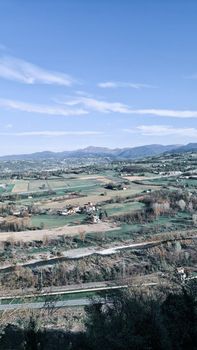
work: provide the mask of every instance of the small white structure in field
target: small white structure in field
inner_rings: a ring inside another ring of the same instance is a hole
[[[93,218],[93,223],[99,223],[100,221],[99,217],[96,215],[94,215]]]
[[[177,267],[177,272],[180,277],[181,281],[184,282],[187,276],[186,275],[185,271],[183,267],[179,267],[178,269]]]
[[[14,211],[13,214],[13,216],[17,216],[17,217],[21,215],[21,212],[19,211]]]
[[[92,213],[96,211],[96,207],[94,206],[92,202],[87,202],[89,203],[85,205],[84,208],[87,214],[88,212],[88,214],[91,213]]]
[[[67,210],[63,210],[65,211],[61,211],[60,214],[60,215],[65,216],[67,216],[69,214]]]

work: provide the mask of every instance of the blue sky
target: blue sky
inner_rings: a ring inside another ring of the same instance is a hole
[[[0,154],[23,153],[46,150],[60,151],[81,148],[91,145],[113,147],[129,147],[155,143],[168,144],[195,142],[197,138],[197,103],[196,99],[197,87],[197,0],[44,0],[0,0]]]

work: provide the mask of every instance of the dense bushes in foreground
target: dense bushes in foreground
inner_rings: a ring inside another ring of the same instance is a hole
[[[140,350],[144,349],[159,350],[170,350],[197,349],[197,310],[194,296],[184,291],[179,294],[169,294],[162,303],[157,296],[155,299],[141,295],[134,296],[130,293],[126,294],[120,294],[113,297],[113,303],[105,305],[93,305],[87,309],[87,333],[86,335],[90,345],[90,349],[99,350],[99,349],[120,350]]]
[[[49,330],[40,330],[32,319],[24,329],[19,329],[8,326],[1,338],[0,342],[2,350],[18,349],[29,350],[98,350],[102,349],[115,350],[167,350],[197,349],[197,315],[196,292],[195,284],[189,292],[184,289],[180,292],[176,293],[169,293],[165,298],[161,296],[152,296],[145,294],[137,294],[133,292],[124,292],[108,295],[104,303],[93,303],[86,308],[86,333],[69,333],[61,331]]]

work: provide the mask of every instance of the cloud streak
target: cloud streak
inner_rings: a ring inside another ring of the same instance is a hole
[[[129,133],[133,133],[131,134],[138,132],[142,135],[145,136],[168,136],[173,135],[175,136],[196,138],[197,136],[197,129],[195,128],[179,128],[167,125],[140,125],[135,128],[131,129],[123,129],[123,131]]]
[[[30,85],[35,84],[59,85],[65,86],[69,86],[73,85],[75,81],[73,78],[66,74],[54,71],[47,70],[31,63],[21,59],[16,58],[9,56],[0,57],[0,77],[6,79]]]
[[[8,109],[31,113],[35,113],[47,115],[65,116],[82,115],[86,114],[89,112],[84,109],[80,108],[68,108],[63,106],[55,105],[48,105],[36,104],[28,103],[20,101],[5,99],[0,99],[0,107],[2,107]]]
[[[132,114],[145,115],[150,115],[164,117],[184,118],[197,118],[197,110],[183,110],[165,109],[138,109],[130,111]]]
[[[98,87],[106,89],[126,88],[138,89],[147,88],[155,88],[155,86],[149,84],[137,83],[126,82],[114,81],[108,81],[104,82],[101,82],[97,84]]]
[[[197,118],[197,110],[188,110],[166,109],[134,109],[127,105],[119,102],[111,102],[100,100],[94,98],[83,96],[79,97],[75,97],[70,100],[56,101],[55,100],[56,104],[50,105],[29,103],[16,100],[4,99],[0,99],[0,107],[7,109],[16,110],[29,113],[34,113],[46,115],[62,116],[87,115],[92,112],[105,113],[112,113],[148,116],[157,116],[167,118]]]
[[[102,113],[113,113],[111,112],[118,113],[127,114],[144,115],[148,115],[164,117],[185,118],[197,118],[197,110],[185,110],[163,109],[134,109],[127,105],[119,102],[109,102],[87,97],[81,97],[75,98],[73,100],[61,102],[68,106],[80,106],[89,111],[96,111]]]
[[[41,136],[52,137],[73,136],[92,136],[101,135],[105,134],[103,132],[95,131],[25,131],[23,132],[16,132],[8,133],[0,132],[0,136],[9,136],[26,137],[33,136],[37,137]]]
[[[65,105],[70,106],[80,106],[88,111],[94,111],[102,113],[108,113],[112,112],[117,113],[130,113],[131,109],[126,105],[118,102],[109,102],[96,99],[87,97],[78,97],[80,98],[75,98],[69,101],[65,101],[61,102]]]

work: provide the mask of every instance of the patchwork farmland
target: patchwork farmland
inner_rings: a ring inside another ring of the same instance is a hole
[[[22,293],[37,295],[43,300],[42,291],[68,290],[73,284],[75,289],[88,284],[94,287],[98,285],[113,286],[129,285],[138,280],[142,284],[146,282],[148,286],[167,286],[173,288],[174,280],[181,281],[182,275],[177,274],[177,268],[182,267],[189,278],[193,279],[196,272],[197,206],[196,179],[197,173],[192,157],[185,157],[185,163],[181,163],[164,155],[134,162],[130,161],[106,162],[99,166],[89,165],[58,167],[56,162],[51,160],[51,170],[34,164],[33,168],[18,174],[16,171],[2,174],[0,182],[0,293],[3,297],[6,292],[11,297],[17,295],[23,305]]]

